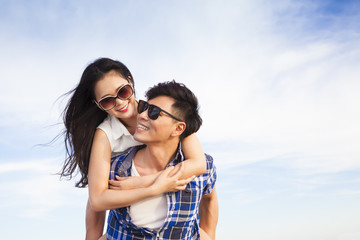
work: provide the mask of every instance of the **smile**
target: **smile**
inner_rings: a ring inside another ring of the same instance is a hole
[[[138,124],[137,127],[139,129],[145,130],[149,130],[149,128],[144,126],[145,125]]]
[[[118,111],[122,112],[126,112],[128,110],[128,106],[130,105],[126,104],[125,106],[118,110]]]

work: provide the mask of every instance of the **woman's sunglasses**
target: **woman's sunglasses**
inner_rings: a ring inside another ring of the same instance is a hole
[[[139,114],[140,114],[145,111],[148,110],[148,117],[153,120],[156,120],[159,116],[162,111],[174,119],[178,121],[183,122],[183,121],[166,111],[154,105],[148,103],[148,102],[141,100],[139,100],[137,110]]]
[[[107,96],[103,98],[101,98],[97,103],[96,99],[95,102],[98,106],[101,109],[105,111],[109,110],[115,107],[116,105],[116,98],[118,98],[122,100],[126,100],[130,98],[133,95],[134,91],[131,85],[129,84],[127,84],[118,89],[116,96]]]

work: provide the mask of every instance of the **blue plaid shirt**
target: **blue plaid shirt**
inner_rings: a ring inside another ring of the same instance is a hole
[[[211,156],[206,155],[207,170],[205,174],[197,177],[187,185],[185,190],[176,192],[166,193],[167,198],[168,214],[162,227],[158,230],[138,227],[132,223],[129,213],[131,207],[127,207],[110,210],[108,220],[107,235],[107,239],[122,239],[120,240],[141,239],[200,239],[199,228],[199,217],[198,213],[199,205],[202,195],[210,193],[214,187],[216,179],[216,170]],[[116,175],[123,176],[131,176],[131,172],[132,160],[136,152],[145,146],[132,147],[126,154],[111,158],[111,164],[110,179],[114,180]],[[184,156],[179,146],[175,158],[169,163],[167,167],[172,166],[184,161]]]

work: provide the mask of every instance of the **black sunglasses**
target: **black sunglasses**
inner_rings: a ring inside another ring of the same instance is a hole
[[[116,95],[114,96],[107,96],[103,98],[101,98],[97,103],[96,99],[95,102],[98,106],[101,109],[105,111],[109,110],[115,107],[116,105],[116,98],[118,98],[122,100],[126,100],[130,98],[133,95],[134,91],[131,85],[129,84],[125,84],[125,85],[119,88]]]
[[[166,111],[154,105],[148,103],[148,102],[141,100],[139,100],[137,110],[139,114],[140,114],[148,109],[148,117],[153,120],[156,120],[159,116],[162,111],[174,119],[178,121],[183,122],[183,121]]]

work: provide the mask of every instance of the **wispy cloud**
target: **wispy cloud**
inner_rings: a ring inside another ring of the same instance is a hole
[[[341,234],[338,238],[338,240],[356,240],[360,239],[360,232],[348,232],[350,233],[345,233]]]
[[[107,4],[75,2],[6,2],[0,10],[0,28],[4,34],[0,41],[1,51],[2,80],[0,109],[1,153],[0,173],[1,209],[7,212],[1,216],[6,220],[12,215],[36,219],[49,216],[55,209],[78,204],[84,206],[86,199],[86,189],[80,190],[73,187],[73,182],[58,181],[58,177],[51,174],[59,170],[56,160],[45,157],[61,155],[51,151],[35,154],[43,157],[36,158],[26,146],[47,142],[53,137],[37,142],[46,133],[46,138],[54,133],[42,127],[57,123],[67,100],[55,102],[58,97],[76,85],[85,66],[97,57],[106,56],[119,59],[129,66],[135,77],[138,98],[142,98],[145,90],[157,82],[175,79],[188,85],[199,98],[204,124],[199,133],[205,149],[213,155],[219,172],[218,187],[219,197],[229,201],[221,212],[230,214],[222,219],[220,238],[231,239],[240,219],[242,225],[247,227],[237,235],[245,239],[264,239],[264,233],[271,239],[330,239],[337,236],[343,240],[357,239],[359,214],[352,214],[359,209],[354,202],[358,199],[358,173],[360,166],[359,129],[360,115],[360,82],[359,3],[355,1],[243,1],[232,0],[224,2],[210,1],[152,2],[149,6],[132,1],[113,1]],[[234,207],[247,205],[233,222]],[[19,162],[18,154],[33,156],[28,160]],[[331,205],[329,199],[351,199]],[[346,224],[337,219],[349,220]]]
[[[9,173],[14,173],[19,171],[22,172],[34,172],[32,173],[41,172],[46,172],[51,173],[52,170],[53,172],[55,168],[54,161],[56,159],[50,159],[34,160],[28,159],[27,161],[17,162],[11,162],[4,159],[2,159],[0,166],[0,174]]]
[[[13,214],[28,218],[44,218],[49,217],[49,213],[55,209],[67,206],[79,206],[83,207],[86,201],[87,193],[87,189],[76,189],[72,181],[59,181],[59,176],[54,174],[59,170],[58,165],[54,163],[54,159],[45,159],[41,160],[29,160],[25,162],[10,163],[0,164],[0,177],[8,180],[0,182],[0,189],[3,193],[1,201],[1,207],[3,210],[10,209],[14,209]]]

